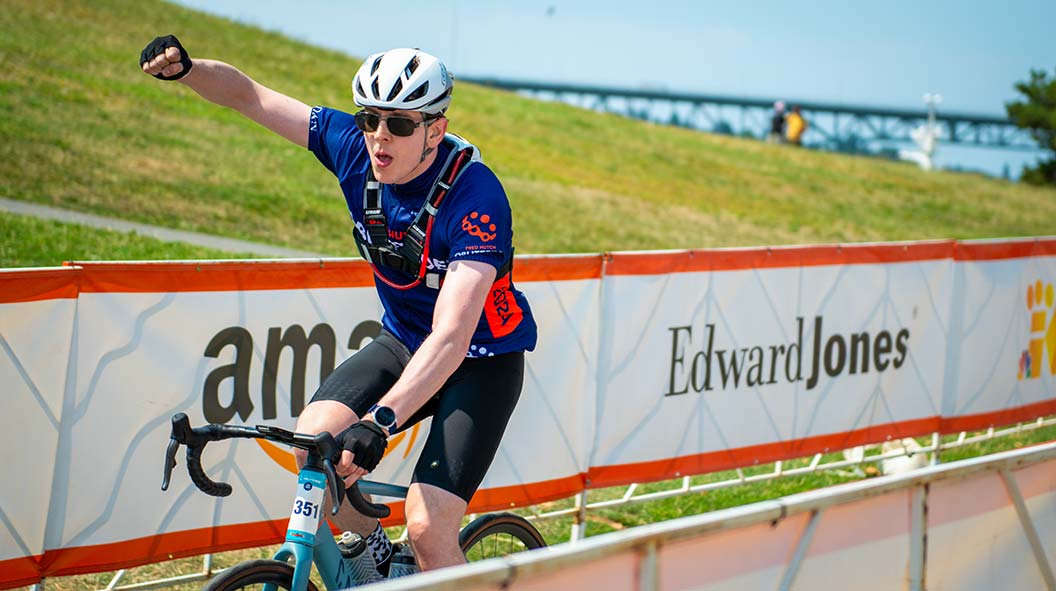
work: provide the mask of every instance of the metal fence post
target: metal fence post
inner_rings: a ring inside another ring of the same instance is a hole
[[[911,512],[910,552],[908,570],[908,590],[913,591],[924,591],[926,572],[927,530],[927,502],[928,484],[921,484],[913,488],[911,496]]]
[[[1049,591],[1056,591],[1056,577],[1048,560],[1045,549],[1041,542],[1017,483],[1014,477],[1006,467],[999,471],[1009,495],[1014,505],[1025,535],[1030,545],[1038,567]]]
[[[638,591],[655,591],[658,587],[657,542],[654,540],[647,542],[639,562],[639,580]]]
[[[575,504],[576,512],[574,515],[570,538],[570,542],[575,542],[581,540],[585,537],[586,517],[587,491],[584,490],[575,496]]]
[[[939,432],[933,432],[932,437],[932,444],[933,450],[930,463],[931,467],[937,465],[941,462],[940,458],[941,448],[941,440]]]

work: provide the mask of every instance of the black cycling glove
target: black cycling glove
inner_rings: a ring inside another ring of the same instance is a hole
[[[161,37],[157,37],[145,47],[141,53],[140,66],[161,54],[163,54],[168,47],[176,47],[180,52],[180,62],[183,67],[182,71],[172,76],[167,77],[160,74],[154,74],[155,77],[162,80],[177,80],[188,74],[192,67],[192,63],[187,52],[173,34]]]
[[[338,435],[337,440],[344,450],[352,451],[354,464],[370,472],[375,468],[382,458],[387,445],[387,438],[381,427],[370,421],[362,421],[356,423]]]

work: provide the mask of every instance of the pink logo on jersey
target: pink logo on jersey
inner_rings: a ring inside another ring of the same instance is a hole
[[[488,242],[496,238],[497,234],[495,233],[496,225],[490,222],[491,218],[486,214],[481,215],[477,212],[473,212],[469,215],[463,217],[462,224],[462,229],[471,235],[480,238],[482,242]],[[489,234],[484,228],[491,231]]]

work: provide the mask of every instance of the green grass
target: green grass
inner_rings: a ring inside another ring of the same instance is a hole
[[[165,226],[320,252],[354,254],[343,201],[335,179],[310,154],[230,111],[204,102],[182,84],[157,81],[138,70],[139,50],[155,35],[176,31],[193,56],[228,60],[264,84],[307,102],[354,110],[347,83],[359,63],[353,58],[180,7],[115,0],[92,2],[10,0],[0,17],[0,196]],[[1056,213],[1056,191],[968,174],[922,171],[910,164],[811,151],[645,123],[458,83],[450,128],[475,142],[505,184],[515,212],[518,252],[565,252],[914,239],[994,237],[1050,234]],[[70,51],[70,39],[91,39],[90,50]],[[135,258],[117,250],[109,258]]]

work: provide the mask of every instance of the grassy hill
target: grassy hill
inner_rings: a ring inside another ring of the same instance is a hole
[[[354,110],[349,85],[358,60],[174,5],[115,0],[82,1],[7,0],[0,23],[0,196],[155,224],[340,255],[355,253],[337,181],[311,155],[231,111],[207,103],[181,84],[161,82],[141,73],[137,63],[140,49],[157,34],[177,33],[192,55],[229,61],[262,83],[309,103]],[[1052,234],[1056,214],[1056,192],[968,174],[926,173],[909,164],[810,151],[656,125],[528,99],[467,84],[457,84],[450,128],[476,143],[506,186],[514,209],[518,252],[562,252]],[[0,214],[0,253],[29,249],[15,216]],[[0,265],[56,264],[62,261],[22,256],[0,260]],[[105,245],[120,241],[98,238],[92,258],[107,258]],[[85,258],[74,241],[64,258]],[[137,258],[117,248],[110,258]],[[161,256],[197,256],[194,250],[166,255]]]

